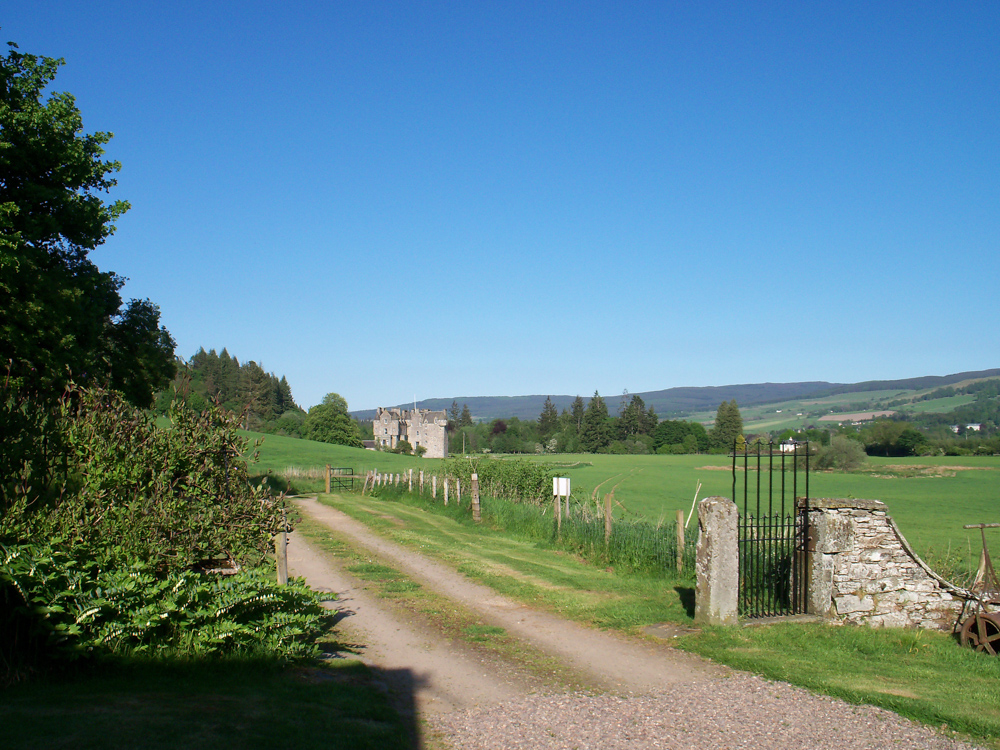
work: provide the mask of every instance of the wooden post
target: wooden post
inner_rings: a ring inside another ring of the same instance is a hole
[[[684,558],[685,536],[684,515],[683,510],[677,510],[676,517],[677,553],[676,558],[677,570],[678,574],[683,574]]]
[[[461,503],[461,482],[459,478],[456,478],[456,502],[460,507]]]
[[[561,501],[561,496],[557,494],[554,497],[554,512],[556,520],[557,530],[557,538],[561,537],[561,522],[562,518]]]
[[[278,585],[286,585],[288,580],[287,557],[287,544],[286,533],[283,529],[274,536],[277,568],[277,581]]]
[[[448,507],[449,501],[449,485],[448,478],[446,475],[443,480],[443,487],[444,505]]]
[[[432,475],[431,479],[432,489],[432,499],[436,500],[437,486],[437,475]]]
[[[422,496],[424,489],[424,471],[420,469],[419,474],[419,491]]]
[[[330,495],[331,489],[331,466],[327,463],[325,473],[325,493]]]
[[[473,520],[477,523],[481,522],[481,513],[479,493],[478,475],[475,473],[471,475],[472,489],[472,500]]]
[[[612,528],[612,505],[613,493],[610,493],[605,496],[605,541],[606,545],[609,544]]]
[[[287,555],[287,518],[283,509],[281,530],[274,537],[277,571],[277,581],[278,585],[287,585],[288,576]]]
[[[413,471],[410,467],[408,474],[408,491],[412,493],[413,487]]]

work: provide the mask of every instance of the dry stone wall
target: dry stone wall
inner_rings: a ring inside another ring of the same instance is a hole
[[[810,528],[810,610],[814,614],[843,622],[888,627],[916,627],[951,630],[962,609],[965,592],[934,573],[911,549],[880,501],[849,499],[810,499],[809,504]]]

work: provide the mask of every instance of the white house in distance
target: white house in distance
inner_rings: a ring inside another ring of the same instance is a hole
[[[445,410],[433,411],[424,409],[402,410],[396,407],[387,409],[378,406],[373,424],[374,441],[383,449],[394,450],[401,440],[408,442],[414,450],[419,446],[423,446],[426,450],[425,456],[433,458],[446,458],[448,451],[447,415]]]

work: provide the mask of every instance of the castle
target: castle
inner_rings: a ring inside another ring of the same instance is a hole
[[[400,440],[406,440],[415,451],[418,446],[423,446],[426,450],[425,456],[433,458],[446,458],[448,451],[447,414],[445,410],[433,411],[424,409],[402,410],[398,408],[385,408],[379,407],[376,412],[373,428],[375,442],[384,449],[395,449]]]

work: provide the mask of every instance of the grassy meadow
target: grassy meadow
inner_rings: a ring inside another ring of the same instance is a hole
[[[1000,521],[1000,457],[924,457],[916,458],[871,458],[865,470],[851,473],[811,471],[810,496],[875,499],[883,501],[914,549],[936,563],[946,557],[957,567],[976,567],[981,546],[979,533],[962,529],[963,524]],[[548,464],[556,475],[570,477],[575,501],[592,503],[595,491],[602,497],[614,489],[614,517],[672,521],[678,508],[688,514],[700,482],[699,499],[715,495],[732,496],[731,459],[721,455],[649,455],[627,456],[591,454],[573,455],[560,454],[527,457]],[[322,491],[324,465],[351,467],[359,474],[371,469],[392,473],[423,469],[427,474],[436,472],[439,461],[266,435],[259,449],[258,473],[270,472],[277,477],[288,477],[294,492]],[[1000,533],[987,532],[997,537],[993,550],[1000,555]]]

